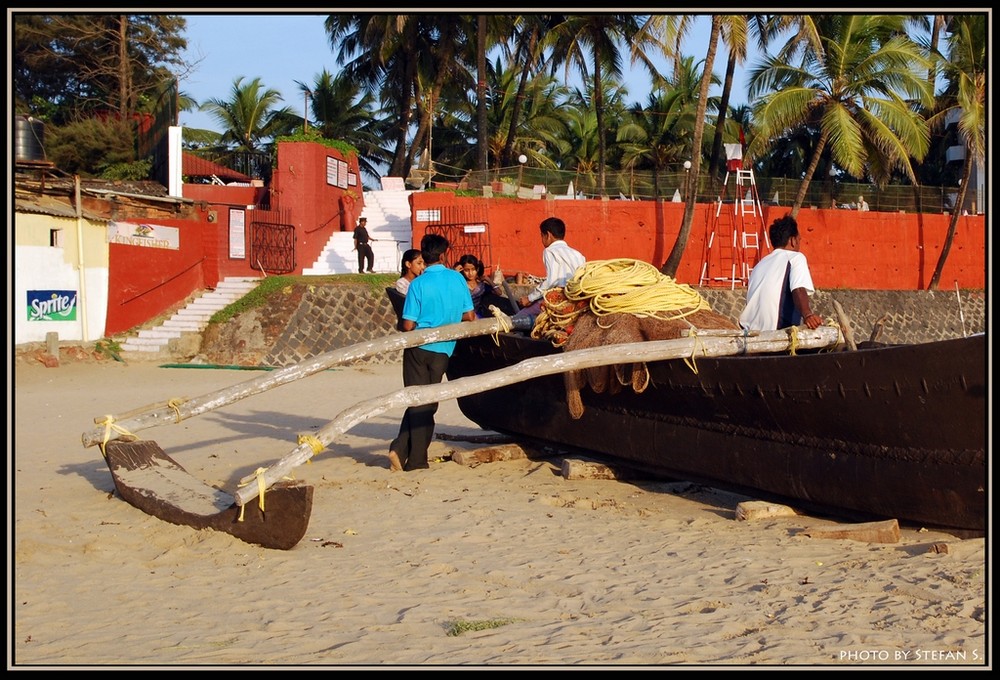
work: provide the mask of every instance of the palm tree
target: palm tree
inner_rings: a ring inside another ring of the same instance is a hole
[[[311,86],[295,81],[303,93],[309,93],[310,115],[314,121],[314,130],[324,139],[342,140],[358,150],[359,170],[369,176],[377,179],[380,175],[379,167],[391,161],[391,154],[384,144],[389,128],[383,119],[375,118],[374,105],[374,96],[369,92],[361,90],[357,81],[346,76],[343,72],[334,76],[324,69],[315,79]]]
[[[476,169],[484,174],[488,167],[488,140],[489,136],[486,92],[487,72],[487,53],[488,39],[487,34],[488,16],[480,13],[477,17],[476,36],[476,69],[477,75],[476,98],[477,111],[476,162]]]
[[[718,38],[721,30],[721,18],[717,15],[712,15],[711,29],[698,100],[692,140],[692,165],[690,175],[696,179],[699,175],[701,160],[701,147],[705,124],[705,115],[707,110],[709,86],[713,77],[712,70],[717,49]],[[662,273],[671,277],[675,276],[691,233],[697,192],[691,190],[686,197],[684,214],[678,235],[669,255],[661,268]]]
[[[552,15],[529,15],[516,15],[511,22],[510,32],[514,43],[514,50],[510,50],[507,41],[501,41],[505,57],[512,67],[519,68],[516,92],[513,102],[512,114],[507,121],[506,138],[495,160],[496,166],[507,166],[512,164],[517,130],[521,123],[522,113],[522,102],[533,74],[541,70],[544,60],[544,37],[557,24],[557,19]],[[501,95],[506,98],[511,93],[506,88]],[[501,26],[499,30],[503,30],[504,21],[497,19]]]
[[[955,234],[962,207],[965,203],[974,162],[981,168],[985,158],[986,87],[987,75],[985,22],[983,15],[965,15],[952,18],[951,34],[948,40],[949,51],[948,58],[943,63],[945,77],[948,84],[943,98],[944,106],[931,121],[934,125],[940,124],[952,113],[958,113],[958,131],[966,150],[961,182],[942,249],[927,289],[937,289]]]
[[[238,151],[254,152],[262,150],[267,141],[282,134],[287,134],[294,123],[294,115],[289,107],[275,108],[283,99],[276,90],[264,89],[259,77],[245,84],[241,75],[234,80],[229,100],[213,98],[206,101],[198,108],[213,116],[223,130],[220,141]]]
[[[567,136],[562,145],[562,152],[558,162],[561,168],[574,171],[574,185],[577,191],[593,194],[598,192],[599,186],[596,174],[599,156],[598,131],[596,112],[592,106],[568,106],[561,111],[567,130]]]
[[[563,20],[553,32],[553,66],[575,63],[586,80],[592,67],[593,73],[592,87],[598,138],[597,181],[601,194],[605,193],[606,133],[603,78],[607,75],[620,80],[622,68],[620,44],[633,45],[633,50],[639,49],[640,15],[626,14],[592,14],[588,15],[565,15]]]
[[[422,60],[426,62],[426,50],[422,49],[419,26],[413,15],[379,14],[331,14],[325,21],[325,28],[339,65],[343,66],[346,76],[358,81],[361,86],[379,97],[386,114],[393,122],[392,133],[388,136],[394,148],[388,175],[405,176],[409,169],[408,159],[413,158],[408,145],[416,102],[415,84]]]
[[[691,147],[697,103],[697,89],[701,80],[693,66],[693,57],[683,59],[680,82],[669,80],[656,92],[649,95],[645,106],[636,103],[630,110],[630,118],[618,128],[617,140],[623,150],[623,161],[626,167],[639,169],[650,168],[652,172],[654,198],[660,197],[659,176],[663,171],[688,159]]]
[[[488,119],[486,127],[490,130],[488,145],[491,167],[495,170],[512,165],[502,163],[503,153],[508,143],[518,153],[527,155],[532,166],[554,168],[565,137],[566,128],[562,114],[566,105],[567,89],[545,74],[529,78],[521,95],[515,85],[520,79],[521,69],[513,64],[504,69],[499,56],[487,70],[489,80],[487,84]],[[460,92],[442,101],[434,128],[434,162],[471,170],[477,163],[472,142],[477,136],[476,108],[465,92]],[[514,124],[514,117],[520,118],[520,123]]]
[[[798,64],[788,61],[788,55],[768,58],[750,73],[749,88],[757,131],[745,154],[751,159],[762,155],[773,141],[802,126],[814,126],[819,135],[790,214],[796,216],[804,201],[811,180],[829,143],[833,162],[853,177],[868,178],[882,186],[897,169],[916,184],[911,158],[921,160],[928,149],[929,135],[927,124],[910,106],[914,100],[927,105],[932,93],[915,69],[927,69],[929,62],[911,40],[900,33],[902,16],[824,15],[813,21],[822,51],[806,41],[798,45],[803,56]]]
[[[729,49],[726,71],[723,82],[723,88],[718,111],[712,150],[709,160],[708,174],[714,185],[721,155],[723,139],[736,66],[743,63],[746,59],[747,53],[747,35],[750,24],[744,15],[728,15],[723,18],[721,25],[721,37]],[[759,26],[763,19],[757,14],[758,19],[755,25]]]

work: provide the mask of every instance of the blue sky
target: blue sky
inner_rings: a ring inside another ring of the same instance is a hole
[[[282,94],[285,104],[301,115],[304,111],[305,99],[295,81],[310,84],[324,68],[335,74],[339,69],[323,26],[325,14],[186,14],[188,48],[184,57],[195,66],[193,72],[181,78],[180,89],[200,103],[212,98],[228,99],[235,79],[243,75],[247,81],[260,76],[263,85]],[[683,51],[699,60],[704,58],[708,35],[708,20],[693,31]],[[636,68],[626,80],[633,101],[644,101],[649,89],[649,78]],[[193,128],[218,129],[217,125],[207,113],[181,112],[180,125]],[[745,103],[741,76],[743,70],[738,70],[733,104]],[[720,76],[724,74],[726,52],[721,45],[713,70]]]

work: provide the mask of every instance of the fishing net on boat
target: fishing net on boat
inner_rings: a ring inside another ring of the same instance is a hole
[[[687,337],[692,329],[738,329],[734,321],[711,310],[709,303],[693,288],[664,275],[649,263],[628,259],[592,261],[580,268],[563,289],[554,289],[546,294],[545,303],[532,332],[532,338],[547,338],[568,351],[608,345]],[[564,373],[569,410],[574,419],[584,414],[580,391],[589,386],[594,392],[615,394],[628,384],[637,393],[644,391],[649,380],[645,363],[602,366]]]

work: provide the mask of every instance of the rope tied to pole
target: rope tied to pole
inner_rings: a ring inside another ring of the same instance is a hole
[[[175,423],[180,423],[182,420],[182,416],[180,410],[180,406],[184,404],[186,400],[182,398],[174,398],[167,401],[167,406],[175,412],[176,419]]]
[[[506,333],[511,331],[513,327],[510,317],[497,307],[494,305],[490,305],[489,309],[493,316],[498,320],[499,324],[498,330],[492,334],[492,338],[495,344],[499,347],[499,334],[502,332]]]
[[[103,438],[99,446],[102,454],[106,459],[106,453],[105,448],[107,443],[110,439],[111,432],[114,431],[123,437],[127,437],[137,441],[138,438],[126,429],[116,424],[113,415],[109,414],[96,424],[105,426]]]
[[[301,445],[308,444],[313,451],[313,455],[317,455],[324,450],[325,446],[318,438],[313,435],[307,434],[300,434],[297,438],[297,444]],[[307,462],[311,462],[311,460]]]

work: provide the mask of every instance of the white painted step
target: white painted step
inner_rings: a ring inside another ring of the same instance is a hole
[[[411,247],[412,228],[410,220],[409,191],[373,191],[364,193],[365,206],[361,214],[368,219],[367,228],[371,237],[375,271],[379,273],[395,273],[400,271],[400,263],[403,252]],[[326,275],[358,272],[357,254],[353,246],[353,231],[334,232],[311,267],[303,268],[303,275]]]
[[[171,339],[178,338],[186,333],[199,332],[203,330],[214,313],[237,300],[255,288],[261,279],[250,277],[231,277],[219,282],[215,290],[206,292],[193,300],[189,304],[156,327],[140,330],[136,336],[128,338],[122,343],[122,350],[125,356],[130,352],[147,355],[159,352],[168,345]]]

